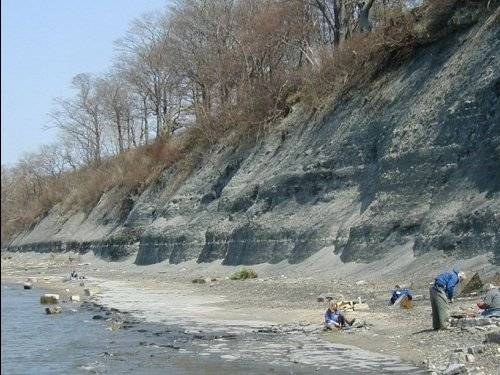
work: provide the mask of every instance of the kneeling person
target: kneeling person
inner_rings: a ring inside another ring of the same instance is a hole
[[[338,310],[338,306],[336,302],[330,301],[329,307],[325,313],[325,320],[324,324],[326,329],[331,329],[334,327],[341,329],[346,325],[352,325],[356,319],[353,319],[350,321],[347,320],[340,310]]]

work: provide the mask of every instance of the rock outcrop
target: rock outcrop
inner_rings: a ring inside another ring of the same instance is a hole
[[[438,42],[419,49],[409,64],[383,74],[368,87],[343,97],[328,112],[312,114],[296,105],[287,117],[253,145],[236,147],[224,145],[210,151],[190,176],[179,185],[174,167],[137,197],[117,187],[106,193],[90,213],[69,214],[56,207],[31,230],[18,236],[8,247],[20,251],[91,251],[112,261],[133,255],[141,265],[165,261],[175,263],[195,259],[199,262],[210,262],[221,258],[226,265],[287,262],[299,263],[327,245],[346,262],[370,262],[403,245],[411,247],[415,255],[439,250],[457,257],[471,257],[478,254],[494,252],[493,263],[500,262],[500,64],[499,59],[500,43],[497,13]],[[126,200],[128,209],[125,215],[122,208]]]

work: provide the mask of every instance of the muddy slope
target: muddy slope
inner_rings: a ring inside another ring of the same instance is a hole
[[[268,135],[250,148],[222,147],[208,154],[197,170],[174,191],[177,182],[174,171],[166,171],[161,179],[139,196],[131,196],[117,187],[105,194],[91,213],[64,214],[57,207],[31,230],[17,237],[9,246],[11,250],[60,251],[68,250],[91,251],[111,260],[135,253],[137,264],[149,264],[166,260],[176,263],[191,259],[208,262],[218,259],[229,265],[287,261],[294,263],[300,262],[324,247],[330,247],[346,262],[370,262],[395,249],[410,246],[416,255],[437,250],[467,258],[481,253],[494,252],[493,263],[500,262],[500,64],[499,60],[500,38],[498,23],[492,16],[431,46],[420,49],[410,64],[382,76],[369,88],[352,94],[336,104],[328,113],[311,115],[298,106]]]

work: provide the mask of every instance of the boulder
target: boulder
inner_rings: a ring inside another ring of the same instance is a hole
[[[80,300],[80,296],[78,295],[74,295],[70,297],[70,300],[73,302],[79,302]]]
[[[31,283],[27,282],[26,281],[23,285],[23,288],[26,290],[32,289],[32,287],[33,287]]]
[[[43,294],[45,295],[41,296],[40,301],[41,304],[57,304],[59,301],[59,295],[57,294]]]
[[[62,312],[62,308],[59,306],[50,306],[45,308],[46,314],[50,314],[48,315],[55,314],[60,314]]]

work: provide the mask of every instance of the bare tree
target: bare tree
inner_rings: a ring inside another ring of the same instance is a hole
[[[73,78],[72,86],[77,92],[76,97],[69,99],[56,99],[56,107],[50,114],[56,126],[64,133],[71,137],[80,147],[84,153],[83,157],[88,164],[100,164],[103,150],[103,131],[104,125],[102,101],[97,92],[95,79],[90,74],[79,74]]]

